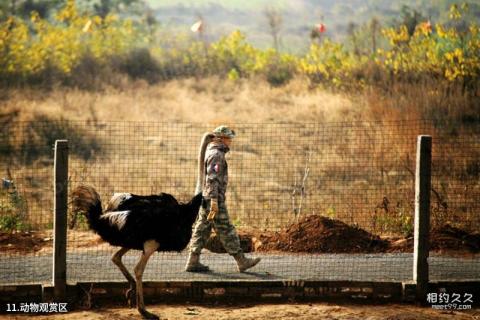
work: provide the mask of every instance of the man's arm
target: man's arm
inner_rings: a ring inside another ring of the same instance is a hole
[[[206,163],[206,174],[205,197],[211,200],[210,205],[210,211],[206,220],[213,221],[218,211],[218,198],[220,182],[220,178],[224,171],[223,169],[225,160],[223,154],[219,153],[215,153],[207,158]]]

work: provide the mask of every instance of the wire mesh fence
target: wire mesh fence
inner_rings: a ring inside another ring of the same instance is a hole
[[[431,134],[433,139],[431,214],[432,246],[430,261],[430,278],[439,280],[480,279],[480,257],[466,252],[464,243],[469,243],[473,252],[478,249],[480,181],[480,126],[474,126],[456,130],[427,121],[404,122],[300,123],[236,124],[237,137],[227,157],[230,173],[227,200],[230,218],[242,237],[247,237],[254,255],[263,257],[263,261],[248,274],[237,274],[234,260],[226,254],[212,253],[205,248],[201,259],[213,269],[214,273],[194,274],[183,272],[187,253],[159,253],[148,263],[144,279],[149,280],[214,280],[239,279],[248,280],[269,279],[403,281],[412,279],[412,247],[416,137],[420,134]],[[93,186],[100,194],[104,207],[113,193],[154,194],[164,192],[172,194],[180,201],[188,201],[193,196],[197,173],[197,152],[202,134],[214,127],[196,123],[65,121],[44,119],[36,122],[5,122],[0,137],[0,173],[3,179],[0,195],[1,221],[0,283],[51,282],[53,198],[53,146],[56,139],[69,139],[69,189],[84,184]],[[67,238],[67,281],[124,281],[123,277],[109,259],[116,250],[88,229],[86,218],[70,211]],[[132,268],[138,258],[139,252],[130,252],[123,258],[127,267]]]
[[[468,251],[479,252],[480,244],[480,126],[476,123],[473,127],[460,129],[444,128],[437,130],[433,143],[432,164],[431,217],[430,256],[429,260],[430,272],[430,278],[434,272],[435,278],[446,279],[455,278],[447,266],[455,260],[455,256],[464,256],[463,262],[473,261],[469,254],[465,256],[462,243],[468,247]],[[462,279],[480,279],[480,266],[477,262],[462,273]],[[445,247],[456,248],[447,254]]]

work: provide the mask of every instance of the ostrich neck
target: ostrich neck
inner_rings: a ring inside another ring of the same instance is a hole
[[[204,162],[207,145],[212,141],[213,137],[214,136],[210,133],[205,133],[202,138],[199,150],[198,159],[198,171],[196,187],[195,191],[195,195],[202,192],[203,187],[205,180],[205,169]]]

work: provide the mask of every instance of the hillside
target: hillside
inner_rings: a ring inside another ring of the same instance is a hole
[[[398,1],[380,0],[348,0],[344,1],[322,0],[290,0],[270,1],[262,0],[248,1],[230,0],[226,1],[214,0],[189,1],[171,0],[165,1],[155,0],[146,1],[154,11],[155,16],[163,27],[167,27],[177,31],[188,31],[189,26],[201,15],[207,23],[209,40],[214,40],[235,30],[239,29],[246,34],[250,42],[259,47],[265,48],[272,45],[272,39],[265,15],[266,8],[275,9],[282,17],[283,22],[280,33],[282,49],[288,52],[300,51],[306,48],[309,42],[309,33],[314,25],[321,22],[325,23],[327,27],[327,36],[335,40],[343,40],[347,37],[349,24],[353,23],[358,28],[376,18],[383,27],[399,22],[402,16],[402,8],[407,5],[411,12],[418,11],[423,19],[429,19],[434,23],[445,23],[448,19],[448,9],[452,3],[462,3],[454,0],[402,0]],[[474,21],[480,19],[480,3],[469,0],[470,12],[464,21]]]

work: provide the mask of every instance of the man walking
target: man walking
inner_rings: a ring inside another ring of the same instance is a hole
[[[235,228],[230,221],[225,200],[225,195],[228,183],[228,166],[224,155],[229,152],[229,148],[236,133],[226,126],[221,126],[212,131],[213,139],[208,146],[205,155],[205,183],[203,187],[203,195],[206,200],[201,209],[195,225],[189,248],[190,254],[185,269],[188,272],[202,272],[209,271],[209,267],[200,263],[200,253],[209,237],[213,225],[227,253],[234,257],[237,263],[239,273],[255,266],[262,259],[258,258],[252,259],[245,257],[240,245],[240,241]]]

